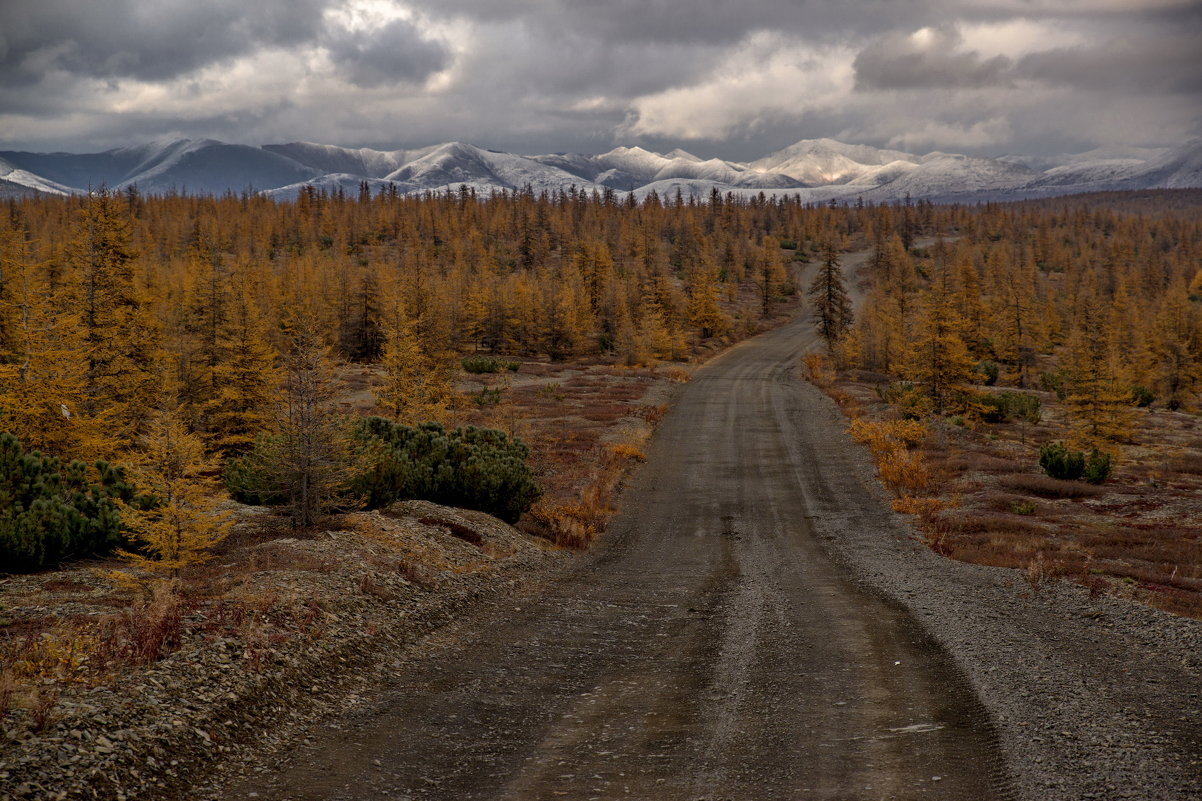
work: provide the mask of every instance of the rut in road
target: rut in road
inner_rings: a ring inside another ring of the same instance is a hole
[[[812,338],[808,322],[798,321],[744,343],[698,371],[652,440],[647,460],[622,497],[622,510],[595,554],[538,595],[465,624],[406,665],[369,711],[354,714],[252,784],[229,789],[228,798],[319,799],[611,799],[985,799],[1009,796],[1007,778],[988,719],[952,663],[902,610],[864,592],[826,556],[807,518],[807,508],[829,483],[852,479],[822,473],[823,437],[796,376],[798,357]]]

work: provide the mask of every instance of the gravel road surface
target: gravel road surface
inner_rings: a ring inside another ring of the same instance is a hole
[[[741,344],[697,372],[653,438],[646,461],[622,496],[622,509],[599,548],[535,594],[505,602],[438,634],[400,662],[392,683],[354,712],[316,728],[284,758],[229,783],[216,797],[278,799],[736,799],[1202,799],[1200,625],[1061,584],[1033,592],[1016,572],[955,563],[914,542],[904,521],[889,510],[863,451],[849,443],[837,408],[798,377],[797,358],[814,340],[804,319]]]

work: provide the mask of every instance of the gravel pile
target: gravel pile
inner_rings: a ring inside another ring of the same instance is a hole
[[[67,689],[59,699],[47,729],[35,736],[19,715],[0,723],[0,799],[158,799],[181,794],[219,763],[236,759],[302,722],[357,702],[358,689],[380,681],[387,659],[428,632],[471,613],[477,605],[521,593],[558,568],[564,556],[488,515],[411,501],[379,513],[348,515],[354,531],[329,531],[313,539],[262,542],[263,562],[279,566],[255,573],[235,593],[248,597],[316,600],[321,611],[308,624],[313,634],[286,639],[199,635],[152,667],[129,672],[104,687]],[[288,570],[288,562],[308,567]]]
[[[836,405],[810,385],[802,387],[806,431],[826,461],[824,475],[841,477],[807,502],[828,553],[864,588],[902,606],[952,655],[992,716],[1020,798],[1042,801],[1092,799],[1141,799],[1170,801],[1202,798],[1202,622],[1177,617],[1112,596],[1091,597],[1085,588],[1062,581],[1032,586],[1020,571],[961,563],[938,556],[916,540],[906,517],[891,512],[867,452],[844,436],[831,436],[847,425]],[[879,503],[864,504],[865,494],[877,496]]]

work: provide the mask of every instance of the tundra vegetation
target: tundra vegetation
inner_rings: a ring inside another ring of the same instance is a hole
[[[231,599],[229,572],[262,570],[264,540],[302,538],[331,525],[368,532],[366,511],[398,499],[422,498],[488,511],[560,547],[585,547],[604,530],[616,491],[691,363],[791,316],[807,288],[820,313],[827,350],[810,358],[811,372],[860,417],[854,435],[869,442],[902,509],[915,512],[932,546],[953,557],[1026,568],[1033,563],[1093,582],[1116,582],[1176,610],[1194,614],[1202,567],[1197,503],[1202,447],[1194,426],[1202,373],[1202,234],[1196,192],[970,208],[927,204],[808,206],[788,197],[626,198],[569,191],[399,195],[365,189],[357,196],[306,190],[291,203],[257,195],[143,197],[135,191],[8,201],[0,224],[0,571],[40,571],[91,556],[111,588],[100,596],[111,612],[74,619],[17,620],[0,608],[1,709],[16,697],[29,711],[51,702],[29,689],[48,678],[99,681],[114,670],[146,664],[180,646],[194,617],[298,621],[310,614],[269,598]],[[1038,449],[1055,441],[1093,466],[1089,483],[1042,473]],[[848,252],[872,253],[861,275],[842,273]],[[407,562],[397,570],[417,578],[436,568]],[[243,504],[275,506],[280,514],[250,515]],[[317,637],[313,626],[288,623],[287,631]]]
[[[1197,426],[1202,374],[1202,229],[1198,191],[1124,195],[1120,193],[935,212],[946,217],[907,236],[907,222],[928,212],[902,209],[900,230],[847,214],[845,233],[858,232],[871,252],[854,280],[864,297],[853,325],[832,343],[821,305],[815,305],[818,332],[829,342],[829,354],[807,356],[810,377],[835,397],[851,418],[851,435],[871,447],[882,481],[895,492],[895,509],[912,514],[931,547],[957,559],[1026,569],[1040,579],[1063,576],[1100,591],[1129,595],[1176,612],[1202,617],[1202,508],[1197,503],[1202,445]]]

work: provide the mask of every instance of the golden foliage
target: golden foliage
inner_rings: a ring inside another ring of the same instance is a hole
[[[142,553],[124,551],[119,553],[137,568],[153,573],[177,576],[182,568],[211,558],[209,551],[226,537],[232,525],[232,518],[218,510],[219,500],[215,494],[211,475],[216,465],[206,456],[202,441],[186,429],[177,410],[159,413],[149,421],[147,433],[140,439],[142,449],[133,465],[132,477],[140,492],[154,500],[155,504],[146,510],[128,506],[123,509],[123,519],[142,547]]]

